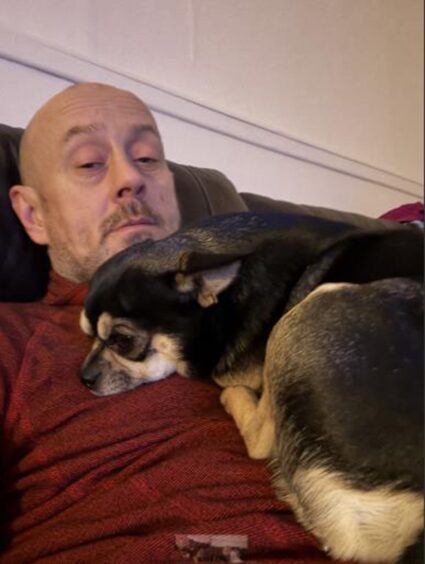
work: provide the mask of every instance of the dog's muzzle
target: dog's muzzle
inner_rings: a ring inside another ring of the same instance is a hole
[[[90,389],[94,389],[97,381],[101,375],[101,371],[100,371],[98,366],[90,365],[83,367],[80,376],[82,382],[86,387]]]

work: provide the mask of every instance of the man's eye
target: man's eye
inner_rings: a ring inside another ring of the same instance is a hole
[[[153,164],[158,162],[157,159],[155,159],[151,157],[140,157],[134,160],[143,164]]]
[[[94,169],[99,167],[103,164],[100,162],[86,162],[88,163],[84,163],[78,166],[78,168],[83,169]]]

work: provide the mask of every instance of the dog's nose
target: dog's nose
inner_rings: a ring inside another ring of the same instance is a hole
[[[98,369],[94,367],[86,366],[82,371],[80,377],[83,384],[90,389],[94,389],[96,382],[100,375],[100,373]]]

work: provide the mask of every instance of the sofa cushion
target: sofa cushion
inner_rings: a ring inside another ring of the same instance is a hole
[[[329,208],[299,204],[277,200],[265,196],[249,193],[241,193],[240,195],[250,211],[265,212],[280,212],[298,215],[310,215],[334,221],[345,222],[364,229],[389,228],[394,228],[396,224],[391,221],[380,219],[371,218],[360,214],[342,211]]]
[[[19,140],[23,130],[0,124],[0,301],[32,301],[44,294],[47,282],[49,263],[45,248],[34,244],[27,235],[11,206],[8,193],[11,186],[19,182],[19,174],[17,165]]]

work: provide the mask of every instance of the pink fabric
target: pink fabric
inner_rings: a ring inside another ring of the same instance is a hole
[[[175,534],[242,534],[248,536],[249,562],[315,563],[328,561],[312,537],[296,523],[286,505],[275,498],[266,463],[249,459],[235,425],[219,403],[219,389],[212,382],[188,380],[177,375],[130,392],[103,398],[94,397],[79,381],[78,371],[91,343],[79,330],[78,320],[85,289],[53,276],[47,298],[43,302],[32,304],[3,304],[0,308],[0,412],[2,416],[0,518],[5,549],[0,558],[0,563],[47,562],[124,562],[184,562],[175,545]]]
[[[380,219],[385,219],[390,220],[401,223],[407,222],[420,221],[424,221],[424,205],[420,202],[415,202],[417,203],[405,204],[393,209],[380,216]]]

